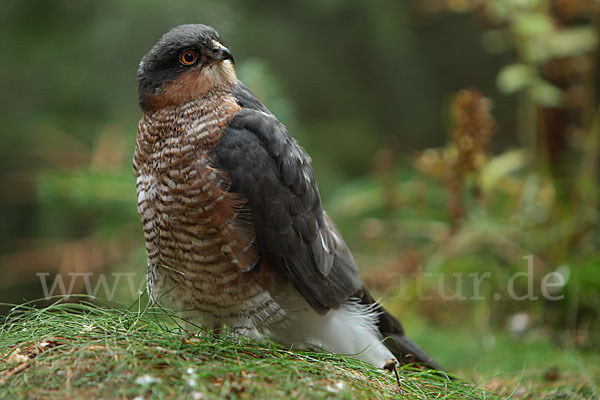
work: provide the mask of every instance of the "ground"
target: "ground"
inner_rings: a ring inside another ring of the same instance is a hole
[[[43,309],[26,305],[15,308],[0,329],[0,393],[11,398],[191,398],[195,399],[230,398],[332,398],[365,399],[412,398],[416,399],[585,398],[596,398],[598,390],[598,360],[578,358],[575,352],[558,352],[551,346],[524,342],[521,347],[508,349],[509,339],[498,338],[499,353],[483,357],[481,361],[507,366],[505,370],[483,377],[473,374],[450,381],[429,371],[407,367],[400,369],[400,386],[392,373],[376,369],[352,358],[290,349],[267,343],[256,343],[222,334],[189,335],[182,328],[182,321],[170,313],[153,308],[136,306],[127,310],[83,303],[79,304],[59,304]],[[453,331],[449,337],[441,332],[429,336],[424,345],[458,360],[465,350],[476,353],[481,350],[477,341],[463,348],[455,347],[459,333]],[[533,368],[516,368],[520,360],[528,359],[536,363],[549,357],[556,362],[556,367],[536,364]],[[503,353],[508,358],[515,360],[514,368],[493,359]],[[463,359],[472,359],[471,353],[463,353]],[[426,327],[415,324],[416,333]],[[459,340],[470,341],[462,332]]]

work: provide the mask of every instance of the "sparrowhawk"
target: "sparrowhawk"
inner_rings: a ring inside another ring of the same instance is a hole
[[[336,353],[349,354],[382,368],[389,359],[412,360],[440,369],[438,365],[405,335],[401,324],[373,299],[359,278],[352,254],[332,221],[323,209],[309,157],[272,113],[236,78],[232,53],[220,43],[219,35],[213,28],[203,25],[181,25],[167,32],[142,59],[138,68],[139,101],[143,114],[138,127],[134,160],[139,213],[145,236],[148,261],[148,288],[152,299],[182,312],[184,317],[209,329],[227,326],[235,332],[257,338],[266,337],[284,344],[323,349]]]

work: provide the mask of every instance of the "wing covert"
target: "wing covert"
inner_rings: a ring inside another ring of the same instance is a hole
[[[213,156],[214,166],[224,171],[231,181],[230,191],[241,194],[245,199],[252,218],[260,252],[282,273],[317,312],[325,313],[332,308],[337,308],[352,295],[361,290],[362,286],[352,255],[332,222],[323,210],[316,182],[309,157],[274,116],[260,107],[243,108],[226,129]]]

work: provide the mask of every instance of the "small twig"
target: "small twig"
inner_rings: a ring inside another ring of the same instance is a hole
[[[10,377],[19,373],[23,371],[29,367],[32,360],[32,359],[29,360],[7,371],[4,375],[0,380],[0,385],[2,385],[6,383]]]

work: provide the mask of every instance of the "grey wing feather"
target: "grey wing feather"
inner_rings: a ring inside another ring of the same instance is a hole
[[[333,308],[337,308],[362,287],[355,263],[350,252],[333,223],[324,212],[309,157],[288,133],[283,125],[271,114],[249,97],[249,92],[245,89],[239,103],[244,106],[226,129],[213,156],[213,165],[227,173],[231,181],[231,191],[243,195],[251,212],[258,245],[265,256],[282,273],[317,312],[324,313]]]

